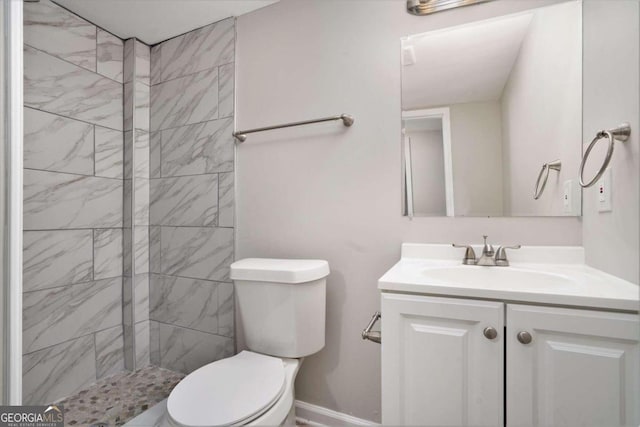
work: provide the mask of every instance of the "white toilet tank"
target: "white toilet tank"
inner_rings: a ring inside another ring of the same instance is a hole
[[[244,333],[246,345],[249,350],[272,356],[290,358],[301,358],[317,352],[323,348],[325,343],[325,332],[326,278],[329,273],[328,261],[319,260],[273,259],[249,258],[234,262],[231,266],[231,277],[234,281],[241,328]]]

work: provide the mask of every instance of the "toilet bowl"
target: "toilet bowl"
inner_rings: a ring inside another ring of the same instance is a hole
[[[248,350],[231,357],[210,363],[189,374],[174,388],[168,399],[163,425],[175,427],[197,427],[228,425],[295,425],[294,397],[294,382],[303,358],[323,348],[325,337],[325,307],[326,277],[329,273],[328,262],[319,260],[246,259],[231,264],[231,277],[235,282],[237,306]]]
[[[195,426],[249,425],[295,425],[294,404],[294,381],[302,360],[296,359],[281,359],[247,351],[243,351],[235,356],[207,365],[195,371],[183,379],[172,392],[167,402],[166,426],[176,427]]]

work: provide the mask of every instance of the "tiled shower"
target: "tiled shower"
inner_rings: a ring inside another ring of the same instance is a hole
[[[185,373],[234,353],[234,299],[228,270],[234,256],[234,144],[232,135],[234,108],[235,21],[232,17],[150,47],[139,40],[123,40],[47,0],[24,5],[24,228],[23,395],[25,404],[41,404],[63,398],[110,374],[138,369],[150,364]]]

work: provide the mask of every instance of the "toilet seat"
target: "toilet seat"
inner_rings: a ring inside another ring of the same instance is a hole
[[[243,351],[235,356],[208,364],[186,376],[172,391],[167,402],[167,412],[173,423],[182,426],[196,427],[245,424],[265,413],[283,394],[285,387],[285,371],[282,359],[247,351]]]

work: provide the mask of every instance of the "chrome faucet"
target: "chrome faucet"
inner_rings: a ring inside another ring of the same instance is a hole
[[[483,245],[482,254],[476,265],[483,266],[496,266],[496,262],[494,258],[495,252],[493,246],[487,243],[487,235],[483,235],[484,244]]]
[[[466,250],[462,263],[466,265],[491,266],[509,266],[509,262],[507,256],[506,249],[517,249],[521,248],[521,245],[507,246],[499,246],[496,252],[492,245],[487,243],[488,235],[483,235],[484,243],[481,257],[477,260],[473,247],[470,245],[459,245],[454,243],[452,246],[458,248],[465,248]]]

